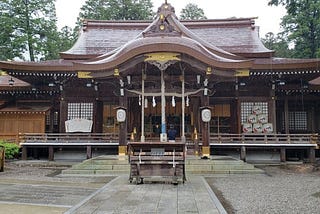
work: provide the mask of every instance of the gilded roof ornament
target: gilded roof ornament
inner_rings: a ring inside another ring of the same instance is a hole
[[[175,13],[175,9],[169,3],[168,5],[167,0],[165,3],[161,5],[162,6],[158,8],[157,16],[154,23],[152,25],[149,29],[142,34],[146,37],[157,36],[179,36],[182,35],[178,32],[177,32],[175,28],[172,24],[172,19],[177,19],[177,17]]]

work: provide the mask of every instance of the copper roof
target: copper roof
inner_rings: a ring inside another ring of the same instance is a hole
[[[308,69],[306,68],[315,69],[319,69],[320,67],[320,60],[318,59],[299,59],[279,58],[264,58],[262,59],[255,59],[254,61],[254,65],[252,69],[279,69]]]
[[[320,77],[317,78],[310,81],[309,80],[309,84],[314,85],[320,85]]]
[[[0,113],[34,113],[44,113],[48,111],[52,107],[48,106],[44,106],[26,105],[21,105],[19,106],[11,106],[5,107],[1,109],[0,108]]]
[[[255,54],[266,54],[270,55],[273,51],[266,49],[259,38],[258,29],[254,24],[254,18],[240,19],[203,20],[195,21],[183,21],[179,22],[188,29],[196,36],[212,45],[231,53],[240,55]],[[86,58],[103,54],[124,45],[129,41],[139,37],[142,31],[149,26],[153,22],[125,21],[100,21],[86,20],[85,25],[75,45],[68,51],[61,53],[61,58]]]
[[[58,60],[52,60],[36,62],[24,61],[0,61],[0,68],[4,70],[28,71],[39,71],[37,70],[46,71],[64,71],[73,70],[72,65],[73,67],[73,61],[69,60],[60,59]]]
[[[80,70],[100,71],[104,71],[119,67],[126,63],[130,65],[130,60],[134,59],[136,63],[141,62],[145,53],[162,51],[167,52],[178,52],[183,55],[189,55],[196,59],[201,63],[216,68],[228,69],[232,70],[244,68],[256,70],[289,69],[319,69],[319,59],[282,59],[273,57],[273,52],[265,47],[260,40],[258,33],[258,28],[254,23],[255,18],[251,18],[210,20],[188,21],[179,21],[174,12],[174,8],[169,4],[163,4],[159,9],[157,17],[152,21],[102,21],[86,20],[79,39],[71,49],[60,54],[62,59],[42,62],[8,62],[0,61],[0,69],[11,71],[44,72],[75,72]]]
[[[32,86],[28,83],[17,78],[13,77],[9,75],[0,75],[0,88],[5,87],[9,87],[13,86],[18,87],[29,87]],[[12,85],[9,84],[10,81],[12,81]]]

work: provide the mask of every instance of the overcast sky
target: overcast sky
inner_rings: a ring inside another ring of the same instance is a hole
[[[210,19],[215,19],[235,17],[240,18],[257,17],[256,21],[256,25],[260,27],[260,34],[262,37],[269,32],[278,33],[280,29],[280,22],[286,11],[283,7],[268,6],[267,3],[271,0],[167,0],[175,9],[177,15],[179,16],[181,9],[185,7],[189,3],[193,3],[197,4],[200,8],[204,9],[205,15]],[[56,0],[56,5],[58,20],[58,27],[60,28],[66,25],[72,27],[74,27],[76,20],[80,10],[80,7],[84,4],[86,0]],[[154,11],[166,1],[163,0],[152,0],[154,7]]]

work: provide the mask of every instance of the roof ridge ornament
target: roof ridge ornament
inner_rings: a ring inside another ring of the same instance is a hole
[[[157,15],[154,21],[150,27],[142,34],[146,37],[159,36],[179,36],[182,34],[177,31],[172,23],[172,19],[178,19],[175,13],[175,9],[169,4],[168,4],[166,0],[164,4],[163,4],[158,8]]]

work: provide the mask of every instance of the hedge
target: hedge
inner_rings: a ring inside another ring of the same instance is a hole
[[[4,141],[1,141],[0,139],[0,145],[4,146],[5,150],[5,155],[6,159],[12,159],[18,155],[19,153],[19,146],[13,143],[8,143]]]

